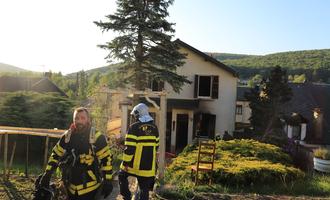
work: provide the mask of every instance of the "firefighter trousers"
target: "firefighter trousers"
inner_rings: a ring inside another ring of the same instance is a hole
[[[96,196],[98,189],[95,190],[90,192],[83,195],[76,195],[78,194],[73,195],[69,192],[68,191],[69,200],[96,200]]]
[[[155,177],[143,177],[134,175],[122,170],[120,170],[118,176],[119,179],[120,193],[123,197],[124,200],[131,200],[131,193],[129,190],[128,176],[133,176],[137,178],[139,189],[138,196],[140,197],[137,199],[142,200],[148,200],[149,198],[149,190],[152,190],[154,182]]]

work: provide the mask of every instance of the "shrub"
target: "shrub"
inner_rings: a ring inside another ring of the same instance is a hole
[[[215,183],[220,183],[226,185],[241,185],[264,184],[278,182],[282,182],[286,183],[304,177],[304,173],[298,169],[292,167],[292,162],[289,156],[278,147],[270,144],[261,143],[254,140],[232,140],[230,141],[218,141],[216,144],[216,154],[213,177]],[[192,146],[188,146],[183,153],[179,155],[167,169],[166,177],[165,181],[169,183],[183,183],[190,179],[191,166],[196,165],[197,161],[198,147],[192,148]],[[202,173],[200,178],[206,180],[211,174]]]
[[[314,157],[326,160],[330,160],[330,151],[328,149],[322,148],[318,148],[320,149],[317,149],[313,152],[314,156]]]

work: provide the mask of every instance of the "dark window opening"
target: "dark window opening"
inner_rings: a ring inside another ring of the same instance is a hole
[[[153,80],[151,82],[150,80],[149,87],[152,91],[157,91],[155,92],[159,91],[162,91],[164,88],[164,83],[163,81]]]
[[[207,98],[218,99],[219,94],[219,77],[217,76],[203,76],[195,75],[194,86],[194,98]]]
[[[236,105],[236,114],[238,115],[242,115],[242,105]]]
[[[292,129],[292,138],[296,139],[300,139],[301,135],[300,137],[301,133],[301,126],[293,126]]]
[[[210,97],[211,95],[211,76],[199,76],[199,89],[198,96],[203,97]]]
[[[196,132],[195,135],[197,137],[203,137],[213,139],[215,134],[216,115],[210,114],[200,113],[193,116],[195,117],[194,121],[195,125],[195,128],[194,128]]]

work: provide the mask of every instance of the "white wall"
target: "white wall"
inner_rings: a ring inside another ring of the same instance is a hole
[[[306,136],[306,130],[307,124],[306,123],[302,123],[301,126],[301,140],[304,140]]]
[[[183,67],[180,67],[177,71],[178,74],[187,76],[190,81],[194,82],[195,75],[213,75],[219,76],[219,99],[200,100],[200,111],[216,115],[216,124],[215,133],[224,133],[225,129],[230,133],[234,132],[235,120],[236,96],[237,91],[237,83],[238,79],[228,72],[212,63],[207,61],[203,58],[195,53],[185,48],[181,48],[181,52],[189,54],[187,56],[186,62]],[[165,84],[166,89],[169,93],[168,98],[187,99],[194,99],[194,83],[191,84],[187,84],[182,87],[180,94],[175,93],[172,89],[169,84]]]
[[[249,102],[247,101],[238,101],[237,100],[236,105],[241,105],[242,107],[242,113],[241,115],[237,115],[236,113],[236,122],[244,123],[249,124],[250,122],[249,118],[251,117],[251,113],[252,111],[249,106]]]

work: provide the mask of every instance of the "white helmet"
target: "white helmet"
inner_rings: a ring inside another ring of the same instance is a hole
[[[141,122],[146,122],[153,121],[153,118],[149,115],[148,108],[144,103],[139,103],[139,104],[135,106],[130,114],[134,116],[136,118]]]

